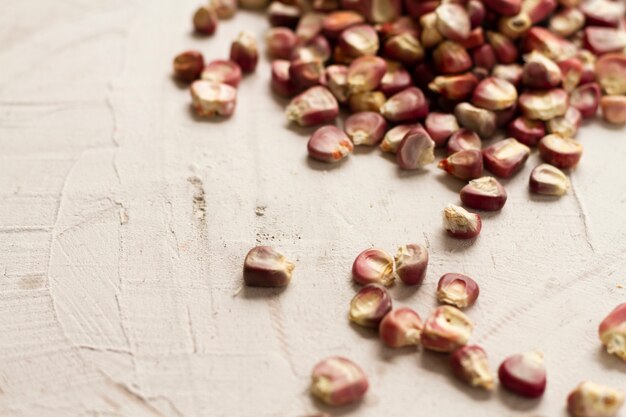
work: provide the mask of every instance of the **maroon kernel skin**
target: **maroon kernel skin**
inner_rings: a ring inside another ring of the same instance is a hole
[[[570,95],[570,105],[578,110],[583,118],[589,118],[595,116],[599,106],[601,94],[601,90],[598,83],[592,82],[577,87]]]
[[[567,153],[551,150],[544,137],[538,144],[538,148],[541,158],[546,162],[560,169],[567,169],[574,168],[580,160],[582,155],[582,150],[579,152],[567,152]]]
[[[543,138],[546,134],[545,126],[543,122],[539,120],[533,120],[527,119],[522,116],[520,116],[509,123],[507,130],[508,135],[515,138],[520,142],[530,147],[536,146],[541,138]]]
[[[513,16],[518,14],[521,10],[522,4],[521,0],[483,0],[484,5],[491,10],[501,15],[506,16]]]
[[[275,250],[268,246],[258,246],[251,249],[246,256],[244,263],[243,275],[246,286],[261,287],[283,287],[289,284],[293,268],[293,264],[285,260],[283,269],[276,269],[272,270],[262,266],[255,266],[251,259],[260,253],[264,253],[271,257],[275,257],[282,256]]]
[[[203,55],[198,51],[190,50],[182,53],[176,56],[173,63],[174,74],[176,78],[184,82],[190,83],[198,79],[204,67],[204,60]]]
[[[291,82],[301,89],[312,87],[316,85],[325,84],[325,70],[323,64],[318,60],[305,61],[301,59],[291,61],[289,69],[289,74]]]
[[[503,178],[509,178],[519,171],[522,168],[529,156],[529,152],[517,155],[514,159],[512,158],[506,161],[499,161],[495,154],[500,144],[502,142],[498,142],[483,150],[483,157],[485,165],[489,170],[497,176]]]
[[[396,273],[403,283],[410,286],[415,285],[421,285],[425,279],[428,265],[429,256],[427,248],[419,244],[408,244],[401,248],[402,252],[399,251],[396,255]],[[403,254],[406,254],[408,259],[404,259]]]
[[[507,200],[507,194],[503,186],[498,181],[494,179],[498,191],[496,195],[486,194],[482,193],[473,186],[471,182],[460,190],[460,199],[465,206],[475,209],[485,211],[497,211],[502,209]]]
[[[215,60],[205,66],[200,78],[213,81],[220,82],[230,85],[233,87],[237,88],[242,78],[242,73],[240,67],[234,62],[226,60]],[[211,74],[214,70],[215,74]]]
[[[377,329],[380,323],[387,313],[389,313],[392,309],[392,300],[387,290],[381,284],[368,284],[359,290],[357,294],[352,299],[350,307],[350,317],[351,321],[358,325],[365,327]],[[370,312],[369,316],[361,316],[357,318],[353,316],[353,308],[360,302],[365,302],[367,301],[360,301],[369,294],[374,294],[378,297],[375,311]]]
[[[412,121],[426,117],[428,113],[428,102],[422,91],[416,87],[410,87],[394,95],[387,100],[385,104],[394,102],[393,107],[396,111],[384,112],[385,105],[381,108],[383,115],[388,121],[395,122]]]
[[[287,108],[288,118],[295,121],[302,126],[309,126],[326,123],[335,119],[339,113],[339,106],[337,101],[333,94],[325,87],[321,86],[315,86],[306,90],[299,95],[293,98]],[[304,113],[300,113],[298,109],[298,103],[302,104],[308,102],[307,109]],[[311,107],[311,106],[323,104],[323,107]],[[293,111],[293,114],[289,113]]]
[[[388,68],[380,83],[380,89],[385,96],[390,97],[411,86],[412,86],[412,80],[408,71],[400,65],[393,67],[388,63]]]
[[[467,298],[466,301],[467,305],[462,306],[451,303],[446,303],[449,304],[454,305],[458,308],[464,308],[471,307],[476,301],[479,295],[479,286],[473,279],[465,275],[457,273],[445,273],[440,279],[437,286],[438,298],[439,298],[439,291],[445,291],[445,287],[454,283],[460,283],[464,285]]]
[[[488,381],[483,379],[479,382],[473,380],[476,376],[472,369],[467,369],[464,364],[465,360],[471,355],[477,357],[486,362],[487,362],[487,355],[483,348],[477,345],[466,345],[454,351],[450,357],[450,366],[454,375],[460,380],[465,382],[474,386],[479,386],[490,391],[495,387],[491,376]]]
[[[290,61],[285,60],[273,60],[271,66],[271,86],[274,92],[285,97],[290,97],[294,95],[298,92],[298,88],[291,81],[289,74]]]
[[[308,153],[310,157],[319,161],[331,163],[345,159],[353,150],[353,144],[345,133],[341,130],[334,126],[323,126],[316,130],[308,141],[307,147]]]
[[[481,151],[477,150],[463,150],[451,155],[446,159],[441,160],[438,165],[439,168],[456,177],[464,181],[475,179],[481,177],[483,172],[483,160]]]
[[[257,47],[251,48],[247,45],[245,45],[241,42],[240,37],[231,43],[230,56],[230,60],[238,64],[240,67],[243,73],[250,73],[255,71],[258,61],[258,52],[256,48]]]
[[[545,391],[546,385],[545,369],[543,372],[543,377],[539,376],[538,380],[532,381],[525,379],[519,378],[512,374],[509,368],[510,362],[517,359],[520,355],[513,355],[503,361],[498,370],[499,379],[502,385],[508,390],[521,396],[529,398],[537,398],[542,396]]]
[[[413,345],[418,345],[420,342],[420,336],[423,325],[422,321],[418,313],[409,308],[399,308],[391,311],[384,317],[379,326],[379,335],[384,344],[390,347],[395,348]],[[407,331],[413,331],[414,335],[407,337]]]
[[[474,132],[468,129],[463,128],[453,134],[448,141],[447,149],[448,155],[458,152],[462,150],[481,150],[482,146],[482,142],[479,136]]]
[[[218,24],[218,18],[217,14],[213,8],[208,6],[200,6],[196,11],[193,17],[193,23],[195,31],[200,34],[205,35],[212,35],[216,31]]]
[[[348,10],[338,10],[328,14],[322,21],[322,31],[325,36],[331,39],[335,39],[340,35],[342,31],[352,26],[363,23],[364,19],[362,15],[354,11]]]
[[[323,399],[317,398],[332,406],[340,406],[349,404],[361,400],[368,390],[369,384],[366,376],[362,369],[356,364],[348,359],[343,357],[336,356],[327,358],[316,365],[312,372],[313,384],[315,384],[316,377],[323,377],[331,381],[331,391],[329,396]],[[347,375],[339,369],[332,366],[332,361],[337,361],[342,362],[344,367],[352,368],[352,371]],[[317,396],[314,389],[313,393]]]
[[[451,237],[464,240],[476,238],[479,235],[482,228],[482,220],[480,216],[476,214],[477,218],[477,221],[476,230],[474,231],[458,232],[454,232],[450,230],[446,230],[446,233]]]

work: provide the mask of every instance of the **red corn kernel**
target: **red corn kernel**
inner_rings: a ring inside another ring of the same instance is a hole
[[[212,7],[208,6],[200,6],[196,11],[193,17],[193,23],[195,31],[202,34],[208,35],[212,35],[215,31],[218,25],[218,17],[216,11]]]
[[[481,151],[477,150],[462,150],[451,155],[447,158],[440,161],[438,165],[439,168],[460,179],[466,181],[478,178],[482,176],[483,168],[483,160]]]
[[[433,60],[436,68],[443,74],[453,74],[468,71],[472,66],[472,61],[467,51],[460,45],[452,41],[445,41],[437,46],[433,53]]]
[[[503,79],[518,87],[521,85],[523,74],[523,67],[518,64],[511,64],[507,65],[496,65],[493,69],[492,76]]]
[[[211,0],[210,5],[215,11],[217,15],[219,20],[225,19],[229,19],[233,17],[236,12],[238,8],[238,2],[235,0]]]
[[[487,8],[501,15],[508,16],[512,16],[518,14],[521,10],[522,4],[522,0],[483,0],[483,2]]]
[[[462,5],[454,3],[442,3],[435,11],[437,18],[437,29],[441,35],[450,40],[459,42],[464,40],[469,36],[471,28],[471,24],[469,16],[466,10]]]
[[[452,114],[440,113],[434,112],[436,113],[429,113],[425,121],[425,127],[437,147],[441,147],[445,146],[450,136],[459,130],[460,128],[456,120],[456,117]]]
[[[596,74],[597,80],[604,92],[608,95],[621,95],[626,94],[626,54],[622,53],[612,53],[601,56],[596,63]]]
[[[538,352],[528,352],[521,354],[517,354],[509,357],[503,361],[499,368],[498,374],[501,384],[508,390],[514,393],[525,397],[534,398],[542,396],[546,387],[546,372],[543,359],[543,355]]]
[[[421,90],[416,87],[409,87],[391,97],[384,103],[380,109],[381,114],[388,120],[392,122],[400,122],[404,121],[424,118],[428,113],[428,102]]]
[[[603,96],[600,101],[600,105],[602,110],[602,115],[605,121],[609,122],[609,123],[618,125],[626,123],[626,96]]]
[[[310,138],[307,145],[308,153],[311,158],[324,162],[332,163],[337,162],[347,157],[353,150],[353,145],[348,136],[341,130],[334,126],[324,126],[317,129]]]
[[[440,279],[437,288],[437,299],[439,303],[449,304],[461,309],[469,307],[473,305],[479,296],[479,286],[473,279],[465,275],[456,273],[446,273]]]
[[[408,244],[399,247],[395,255],[396,271],[397,276],[407,285],[419,285],[425,280],[429,257],[428,250],[423,246],[419,244]]]
[[[258,10],[266,8],[269,2],[268,0],[238,0],[238,4],[241,8],[246,9]]]
[[[349,96],[347,80],[348,67],[341,65],[331,65],[326,68],[325,76],[328,88],[335,97],[341,104],[347,101]]]
[[[626,32],[618,29],[593,26],[589,26],[584,29],[584,44],[587,49],[598,55],[611,52],[617,52],[626,48]]]
[[[503,17],[498,21],[498,28],[501,33],[506,36],[510,39],[515,40],[519,38],[525,34],[532,26],[532,22],[528,14],[522,12],[518,14],[513,16]]]
[[[471,181],[460,190],[460,198],[463,204],[474,209],[486,211],[498,211],[505,205],[507,198],[507,194],[503,186],[493,177],[483,177]]]
[[[363,13],[369,22],[380,23],[390,22],[396,19],[401,15],[402,9],[402,0],[370,0],[368,1],[364,1],[364,6]]]
[[[529,188],[531,192],[544,195],[559,196],[564,195],[569,187],[569,181],[565,174],[560,169],[548,164],[542,164],[533,169],[530,175],[529,182]]]
[[[568,107],[568,96],[567,92],[561,89],[550,89],[552,90],[526,92],[520,95],[518,103],[522,113],[525,117],[534,120],[542,120],[546,121],[558,116],[564,115]]]
[[[435,144],[426,131],[421,126],[415,128],[408,132],[398,146],[396,153],[396,159],[399,166],[404,169],[414,170],[422,168],[426,165],[434,162],[434,152]]]
[[[275,59],[289,59],[291,56],[297,44],[298,40],[295,34],[291,29],[282,27],[276,27],[269,30],[266,35],[266,44],[269,55]]]
[[[589,51],[590,50],[582,49],[578,51],[575,57],[582,63],[582,68],[583,68],[580,81],[580,85],[590,83],[596,81],[595,70],[595,64],[597,60],[596,55]]]
[[[201,78],[204,80],[224,83],[232,86],[233,87],[237,87],[242,77],[242,73],[240,68],[235,62],[224,60],[216,60],[205,66],[201,74]]]
[[[317,12],[331,12],[335,11],[340,8],[339,0],[313,0],[312,5],[312,9]]]
[[[408,71],[401,65],[392,61],[387,61],[387,70],[380,83],[380,90],[387,96],[391,96],[411,86],[412,84],[412,80]]]
[[[175,77],[180,80],[186,82],[191,82],[198,79],[204,67],[204,59],[201,52],[193,50],[188,50],[176,56],[173,62],[173,68]]]
[[[405,124],[396,126],[388,131],[385,135],[381,144],[380,147],[382,151],[395,154],[399,145],[406,134],[412,129],[421,126],[418,124]]]
[[[212,117],[216,115],[229,116],[234,112],[236,105],[236,98],[237,90],[229,85],[221,83],[202,80],[197,80],[192,83],[191,88],[191,94],[193,102],[193,106],[198,116]]]
[[[531,120],[521,116],[509,123],[507,130],[508,136],[515,138],[521,143],[529,147],[537,145],[540,139],[546,135],[545,127],[543,122],[538,120]]]
[[[352,26],[341,33],[339,37],[338,44],[347,55],[354,58],[369,55],[375,55],[379,48],[379,42],[377,33],[372,26],[363,24]]]
[[[589,381],[586,381],[579,384],[569,395],[567,399],[567,410],[572,417],[615,417],[624,403],[625,396],[623,392],[618,390]]]
[[[485,18],[486,13],[484,5],[482,1],[478,0],[469,0],[466,4],[466,8],[470,19],[471,27],[476,28],[481,26]]]
[[[487,148],[483,150],[484,163],[488,169],[496,175],[502,178],[509,178],[523,167],[530,153],[530,149],[525,145],[520,143],[514,138],[508,138],[495,143]]]
[[[392,308],[392,301],[386,289],[382,286],[378,284],[368,284],[359,290],[352,300],[350,305],[349,318],[354,323],[364,327],[377,328],[384,317]]]
[[[496,124],[496,117],[495,113],[489,110],[476,107],[469,103],[459,103],[455,108],[455,115],[460,125],[477,133],[482,138],[490,138],[495,132],[497,127]]]
[[[555,62],[538,52],[533,51],[525,57],[526,63],[525,61],[522,78],[524,85],[532,89],[548,89],[556,87],[560,85],[562,80],[562,73],[560,68]]]
[[[455,101],[462,100],[469,98],[478,84],[478,80],[474,74],[469,73],[458,75],[452,75],[436,76],[428,86],[430,90],[440,94],[444,98]]]
[[[271,87],[277,94],[288,97],[292,96],[297,93],[298,89],[291,81],[289,73],[290,62],[285,60],[273,60],[271,66]]]
[[[473,93],[472,99],[472,103],[476,106],[489,110],[500,110],[508,108],[514,105],[517,100],[517,91],[514,85],[503,79],[493,77],[489,77],[480,82],[476,87]]]
[[[376,29],[383,39],[387,39],[393,36],[404,33],[409,33],[418,36],[420,31],[420,29],[417,21],[416,21],[409,16],[402,16],[397,19],[390,22],[386,22],[382,24],[376,25]]]
[[[273,1],[269,6],[267,10],[268,18],[270,25],[275,27],[279,26],[293,28],[297,25],[300,19],[301,11],[297,6],[287,4],[277,1]]]
[[[389,347],[396,348],[411,346],[419,346],[423,324],[419,314],[407,307],[393,310],[386,315],[380,323],[379,330],[380,337],[384,344]]]
[[[251,249],[246,256],[244,262],[243,273],[244,281],[247,286],[264,287],[283,287],[289,284],[295,265],[289,261],[280,253],[271,247],[267,246],[258,246]]]
[[[244,73],[249,73],[255,70],[258,60],[258,56],[257,41],[253,34],[246,32],[241,32],[235,41],[231,44],[230,55],[230,60],[238,64]]]
[[[577,8],[564,8],[550,18],[549,25],[549,30],[559,36],[564,37],[568,37],[579,31],[585,25],[585,15]]]
[[[548,30],[539,26],[535,26],[528,31],[523,43],[523,48],[524,52],[536,51],[557,62],[571,57],[575,55],[577,51],[576,46],[570,42],[552,33]]]
[[[509,124],[512,120],[518,113],[517,108],[517,104],[513,104],[513,105],[507,108],[499,110],[493,111],[496,115],[496,126],[499,128],[503,128]]]
[[[349,105],[350,109],[353,113],[365,111],[374,111],[379,112],[386,100],[385,96],[382,92],[378,91],[372,92],[366,92],[354,94],[350,96],[349,101]]]
[[[462,128],[453,134],[448,141],[447,148],[448,154],[452,154],[464,150],[481,150],[482,146],[482,142],[479,136],[474,132],[468,129]]]
[[[286,108],[286,115],[289,121],[293,121],[302,126],[309,126],[324,123],[333,120],[337,117],[339,110],[337,101],[330,91],[324,87],[320,86],[316,86],[310,88],[294,98]]]
[[[570,138],[574,137],[577,133],[582,121],[581,113],[575,108],[570,106],[566,112],[565,115],[554,118],[546,122],[547,131],[552,134],[556,134],[563,137]]]
[[[420,39],[421,43],[424,48],[429,49],[434,47],[444,40],[442,34],[438,31],[437,26],[437,22],[438,20],[436,15],[433,11],[420,17],[420,23],[422,30],[420,35]]]
[[[319,400],[326,404],[333,406],[339,406],[353,403],[362,399],[368,390],[369,385],[366,375],[360,367],[348,359],[336,356],[327,358],[320,362],[314,367],[312,372],[311,393]]]
[[[596,83],[588,83],[578,87],[570,94],[570,106],[579,110],[583,118],[593,117],[596,113],[599,105],[601,93],[599,85]]]
[[[583,149],[581,144],[572,139],[563,137],[559,135],[551,134],[541,139],[538,145],[539,152],[542,159],[546,162],[558,168],[565,169],[576,167],[582,155]]]
[[[351,63],[348,69],[347,78],[348,91],[352,94],[376,90],[387,70],[387,63],[381,58],[374,56],[364,56],[356,59]]]
[[[354,145],[363,145],[374,146],[380,143],[387,130],[387,123],[383,116],[376,112],[361,112],[350,115],[344,122],[344,129],[352,141]]]
[[[626,303],[622,303],[609,313],[599,325],[599,336],[602,343],[605,346],[608,353],[613,354],[626,361]]]
[[[494,389],[495,385],[495,378],[488,362],[486,353],[480,346],[474,345],[467,345],[458,349],[451,355],[450,362],[451,369],[456,377],[474,387],[479,387],[489,391]]]
[[[562,74],[562,80],[563,88],[568,92],[570,92],[577,87],[580,83],[583,75],[584,69],[582,62],[577,57],[573,57],[559,62],[558,65]]]
[[[504,64],[512,64],[516,62],[518,57],[518,51],[516,47],[510,39],[503,35],[497,32],[493,32],[487,31],[487,39],[490,45],[493,47],[495,55],[499,63]]]
[[[301,41],[306,42],[316,37],[321,33],[322,29],[323,21],[326,15],[322,13],[312,12],[306,12],[299,21],[295,31],[296,34]]]
[[[350,27],[363,23],[364,19],[362,15],[354,11],[348,10],[338,10],[326,15],[322,22],[322,30],[325,36],[334,39],[338,37],[342,31]]]
[[[428,63],[421,63],[415,67],[412,72],[414,81],[416,86],[424,90],[428,88],[428,84],[433,81],[436,75],[434,68]]]
[[[421,18],[422,16],[432,12],[439,6],[441,0],[423,0],[425,1],[417,0],[405,0],[405,6],[407,10],[409,15],[415,18]]]
[[[470,319],[462,312],[455,307],[447,306],[440,306],[432,313],[430,317],[425,321],[421,336],[421,343],[427,349],[442,352],[451,352],[464,345],[468,342],[474,327]]]
[[[450,204],[443,210],[444,227],[448,235],[460,239],[470,239],[476,237],[480,233],[482,226],[482,222],[480,216],[477,214],[469,212],[461,207],[451,204]]]
[[[485,36],[482,27],[479,27],[472,30],[471,31],[468,37],[458,42],[466,49],[474,49],[479,47],[485,44]]]
[[[407,65],[414,65],[423,59],[424,55],[424,51],[417,37],[410,33],[403,33],[391,37],[385,42],[383,50],[384,56],[390,59],[395,60]]]
[[[352,269],[352,273],[354,281],[362,285],[366,285],[375,283],[390,287],[395,282],[394,265],[394,260],[391,255],[382,249],[374,248],[369,248],[360,253],[354,261]]]
[[[307,61],[300,59],[292,60],[289,70],[290,78],[294,85],[302,89],[325,83],[325,70],[322,62],[316,59],[315,60]]]
[[[548,18],[554,12],[557,7],[557,0],[526,0],[522,2],[522,7],[521,11],[529,16],[533,25],[537,24]]]
[[[318,60],[325,62],[330,58],[331,52],[330,46],[326,38],[320,35],[310,39],[294,49],[291,56],[291,60],[295,60],[300,59],[305,61]]]
[[[604,0],[588,0],[581,3],[580,9],[584,14],[588,25],[592,25],[612,27],[618,27],[621,19],[623,18],[626,13],[625,5],[621,2],[617,2]]]
[[[474,63],[477,67],[484,68],[490,70],[495,67],[497,62],[493,47],[489,44],[484,44],[479,46],[472,51],[472,56]]]

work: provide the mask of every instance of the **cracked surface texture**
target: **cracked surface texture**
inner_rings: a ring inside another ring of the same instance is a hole
[[[199,38],[190,35],[191,17],[198,1],[98,0],[53,1],[26,0],[7,3],[0,14],[0,390],[0,415],[11,417],[131,416],[201,417],[302,416],[321,408],[307,393],[311,369],[322,358],[338,354],[356,361],[370,377],[371,389],[362,405],[337,410],[339,416],[406,416],[409,409],[426,416],[459,415],[470,407],[486,417],[532,414],[563,416],[566,394],[585,378],[623,389],[626,364],[604,353],[596,335],[597,324],[626,297],[625,130],[605,128],[599,120],[582,128],[578,137],[586,149],[580,166],[571,173],[572,189],[560,199],[528,195],[527,178],[539,161],[535,152],[515,178],[503,182],[510,197],[502,213],[483,213],[483,232],[475,243],[446,238],[441,222],[441,208],[457,201],[461,183],[430,165],[424,172],[401,172],[377,151],[357,153],[335,168],[306,159],[306,141],[312,130],[287,126],[283,111],[286,102],[269,93],[270,64],[263,54],[257,72],[241,81],[236,114],[228,121],[198,121],[190,110],[189,92],[171,80],[171,59],[181,50],[198,47],[208,59],[226,58],[230,41],[245,27],[262,40],[268,21],[257,13],[241,12],[231,21],[221,22],[215,37]],[[348,325],[348,305],[355,292],[349,275],[355,255],[372,245],[391,251],[411,241],[427,244],[431,260],[424,285],[420,289],[397,285],[390,290],[396,307],[409,306],[425,317],[435,306],[436,282],[444,272],[460,272],[475,278],[481,287],[479,302],[466,312],[477,326],[471,341],[485,347],[493,367],[513,353],[536,349],[543,351],[548,369],[548,390],[540,402],[527,401],[497,390],[490,399],[452,379],[445,355],[383,348],[375,336]],[[248,250],[256,244],[273,245],[297,264],[290,286],[283,291],[242,287],[241,265]]]

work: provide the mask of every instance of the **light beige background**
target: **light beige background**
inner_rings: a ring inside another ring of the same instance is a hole
[[[626,389],[626,365],[602,352],[596,336],[597,323],[617,304],[626,300],[626,196],[626,132],[591,123],[578,135],[586,150],[580,167],[572,174],[573,190],[560,200],[528,196],[527,176],[539,159],[534,154],[522,172],[506,184],[510,199],[501,213],[484,215],[483,233],[473,245],[449,239],[442,233],[440,209],[455,200],[461,184],[432,167],[421,173],[401,173],[389,158],[361,149],[344,164],[333,169],[306,159],[306,139],[311,131],[287,127],[282,112],[285,102],[270,95],[268,61],[264,56],[256,73],[242,81],[236,115],[224,122],[197,121],[189,110],[189,93],[170,79],[171,58],[182,49],[200,48],[209,59],[227,57],[229,42],[245,27],[261,38],[267,26],[264,16],[244,11],[219,27],[216,37],[200,39],[190,35],[190,18],[197,1],[68,0],[64,1],[4,1],[0,22],[0,415],[13,417],[130,416],[206,417],[300,416],[317,410],[307,392],[310,370],[324,356],[342,354],[358,362],[370,376],[371,390],[363,404],[337,412],[347,416],[461,416],[506,417],[531,413],[563,417],[565,394],[584,378]],[[523,400],[497,390],[491,397],[466,388],[450,378],[444,355],[385,350],[373,335],[350,326],[345,315],[355,289],[350,280],[351,262],[361,250],[373,244],[394,251],[396,246],[413,240],[429,246],[432,258],[426,283],[418,290],[399,285],[391,291],[397,305],[412,306],[424,316],[434,307],[434,288],[442,272],[464,272],[478,279],[483,293],[469,314],[477,325],[473,341],[486,347],[494,367],[507,355],[533,348],[545,352],[549,378],[547,393],[541,401]],[[275,245],[297,263],[292,284],[283,292],[241,288],[241,264],[247,249],[258,243]]]

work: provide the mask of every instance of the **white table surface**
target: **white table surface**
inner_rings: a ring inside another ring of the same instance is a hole
[[[484,215],[483,232],[474,244],[446,238],[441,227],[441,208],[458,200],[459,183],[432,166],[420,173],[402,172],[377,150],[359,150],[345,163],[334,168],[306,159],[306,140],[311,130],[288,127],[282,113],[285,102],[270,95],[268,61],[264,56],[256,73],[242,81],[236,114],[227,122],[198,121],[189,110],[190,94],[170,79],[171,58],[182,49],[200,48],[207,58],[226,58],[230,41],[245,27],[261,38],[268,25],[263,15],[244,11],[219,27],[216,37],[201,39],[190,35],[190,17],[198,1],[90,0],[53,1],[27,0],[5,3],[0,14],[0,370],[0,415],[13,417],[130,416],[214,417],[299,416],[323,409],[307,393],[311,368],[328,355],[345,355],[360,364],[370,377],[371,389],[362,405],[336,410],[342,416],[463,416],[502,417],[532,414],[563,417],[566,394],[585,378],[626,389],[626,364],[604,353],[597,339],[597,323],[626,298],[626,130],[605,128],[600,120],[587,124],[578,135],[586,150],[582,162],[571,176],[573,189],[561,199],[530,197],[525,183],[538,155],[533,154],[522,172],[505,183],[510,197],[501,213]],[[498,390],[488,396],[451,379],[444,354],[384,349],[373,334],[349,325],[346,310],[355,290],[350,278],[351,262],[361,250],[374,244],[393,252],[398,245],[412,241],[428,244],[431,258],[427,280],[419,290],[398,285],[391,290],[396,305],[411,306],[425,317],[435,305],[434,288],[444,272],[465,272],[481,284],[480,300],[468,313],[477,325],[472,341],[486,347],[494,367],[507,355],[536,348],[545,353],[549,384],[544,398],[532,402]],[[242,259],[249,248],[261,242],[277,247],[297,263],[292,283],[285,291],[241,288]]]

